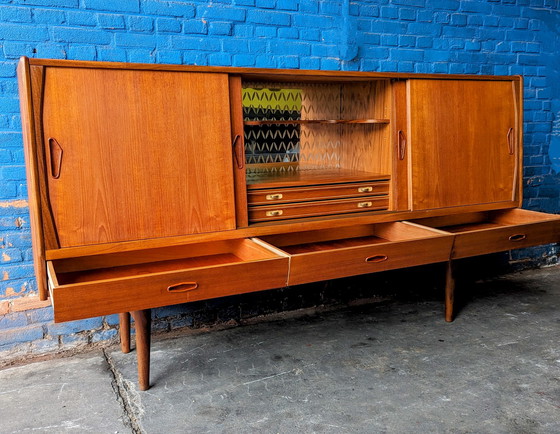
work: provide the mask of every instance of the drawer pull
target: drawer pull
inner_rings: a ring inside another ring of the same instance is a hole
[[[358,208],[365,208],[370,207],[372,206],[372,202],[359,202],[357,205]]]
[[[283,194],[268,194],[270,195],[266,195],[266,200],[278,200],[283,198]]]
[[[527,238],[525,234],[514,234],[509,237],[509,240],[513,242],[518,242],[526,239]]]
[[[371,262],[376,263],[383,262],[389,259],[387,255],[376,255],[374,256],[370,256],[365,259],[365,262]]]
[[[266,214],[267,217],[280,216],[283,214],[283,210],[274,210],[272,211],[267,211]]]
[[[167,291],[172,293],[176,293],[185,292],[197,289],[198,287],[198,283],[196,282],[183,282],[185,283],[181,283],[168,286]]]
[[[373,187],[372,186],[368,186],[366,187],[362,187],[358,188],[358,192],[360,193],[371,192],[373,191]]]

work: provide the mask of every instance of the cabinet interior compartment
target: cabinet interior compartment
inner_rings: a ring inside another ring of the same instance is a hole
[[[273,259],[279,257],[274,253],[248,239],[209,242],[178,246],[109,254],[55,260],[51,262],[51,278],[56,276],[56,286],[70,284],[90,282],[169,272],[179,270],[221,266],[239,263]]]
[[[268,220],[257,216],[261,210],[257,209],[252,213],[251,208],[266,204],[252,201],[256,195],[262,194],[266,197],[284,196],[284,203],[291,203],[365,196],[350,192],[336,194],[335,190],[342,191],[346,184],[382,182],[387,188],[380,190],[377,186],[375,196],[382,194],[388,198],[383,204],[376,200],[378,207],[369,206],[365,201],[356,209],[347,209],[338,205],[332,209],[308,210],[293,215],[285,212],[273,217],[280,219],[361,211],[388,209],[392,167],[391,162],[390,129],[391,108],[390,83],[387,79],[356,82],[284,82],[280,83],[245,81],[242,88],[246,174],[250,222]],[[304,194],[292,195],[295,191],[277,192],[268,192],[264,189],[278,189],[283,187],[304,189],[312,187],[314,191],[309,197]]]
[[[358,225],[340,228],[317,230],[259,237],[264,241],[278,248],[291,255],[328,251],[334,251],[340,249],[406,241],[429,238],[441,235],[441,233],[415,225],[399,222],[385,223]]]
[[[290,270],[288,284],[292,285],[388,270],[448,260],[453,237],[436,230],[404,222],[383,223],[360,225],[342,228],[318,230],[263,237],[263,241],[282,250],[290,255]]]
[[[507,209],[442,216],[415,220],[418,224],[438,229],[451,234],[455,237],[453,252],[453,259],[509,250],[560,241],[560,216],[519,209]]]

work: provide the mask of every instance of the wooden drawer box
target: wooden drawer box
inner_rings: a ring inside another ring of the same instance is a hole
[[[455,259],[509,250],[556,242],[560,242],[560,216],[518,209],[503,210],[464,214],[416,220],[417,223],[442,230],[455,235],[455,239],[451,258]]]
[[[139,310],[286,286],[289,257],[280,255],[248,239],[203,243],[177,247],[51,261],[47,263],[50,290],[56,322],[80,319],[128,311]]]
[[[285,203],[318,200],[350,198],[377,195],[389,195],[389,180],[385,181],[380,181],[322,186],[293,187],[289,188],[263,189],[248,190],[248,202],[249,206],[260,205],[269,205]]]
[[[290,254],[290,272],[288,284],[292,285],[400,268],[445,261],[449,259],[453,237],[437,230],[426,228],[408,222],[396,222],[303,232],[265,237],[260,239]]]
[[[318,216],[378,210],[387,210],[389,203],[389,197],[385,195],[383,196],[370,196],[358,198],[335,200],[314,201],[272,205],[270,206],[261,206],[249,207],[249,220],[254,222],[268,221]]]

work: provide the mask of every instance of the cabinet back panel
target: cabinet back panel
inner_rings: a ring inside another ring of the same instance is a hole
[[[409,80],[409,126],[411,147],[412,193],[412,210],[428,209],[510,201],[514,200],[517,180],[515,173],[518,152],[514,95],[511,82],[456,80]]]
[[[71,68],[46,68],[43,104],[43,141],[45,147],[49,198],[61,247],[165,237],[231,229],[235,228],[234,194],[231,182],[223,182],[233,178],[231,146],[228,79],[226,74]]]

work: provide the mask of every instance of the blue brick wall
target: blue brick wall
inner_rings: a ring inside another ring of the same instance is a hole
[[[22,297],[31,297],[37,292],[32,269],[29,224],[17,87],[15,73],[18,56],[108,61],[314,69],[486,74],[522,74],[525,78],[525,162],[524,184],[525,208],[560,213],[560,39],[559,0],[365,0],[361,1],[269,0],[223,0],[211,2],[199,0],[3,0],[0,8],[0,351],[34,351],[39,352],[113,338],[116,318],[112,317],[53,326],[50,308],[44,307],[17,313],[13,308]],[[554,262],[558,254],[557,245],[517,252],[514,260],[538,260]],[[167,324],[186,324],[190,321],[183,318]],[[168,311],[161,310],[156,314],[158,318]]]

